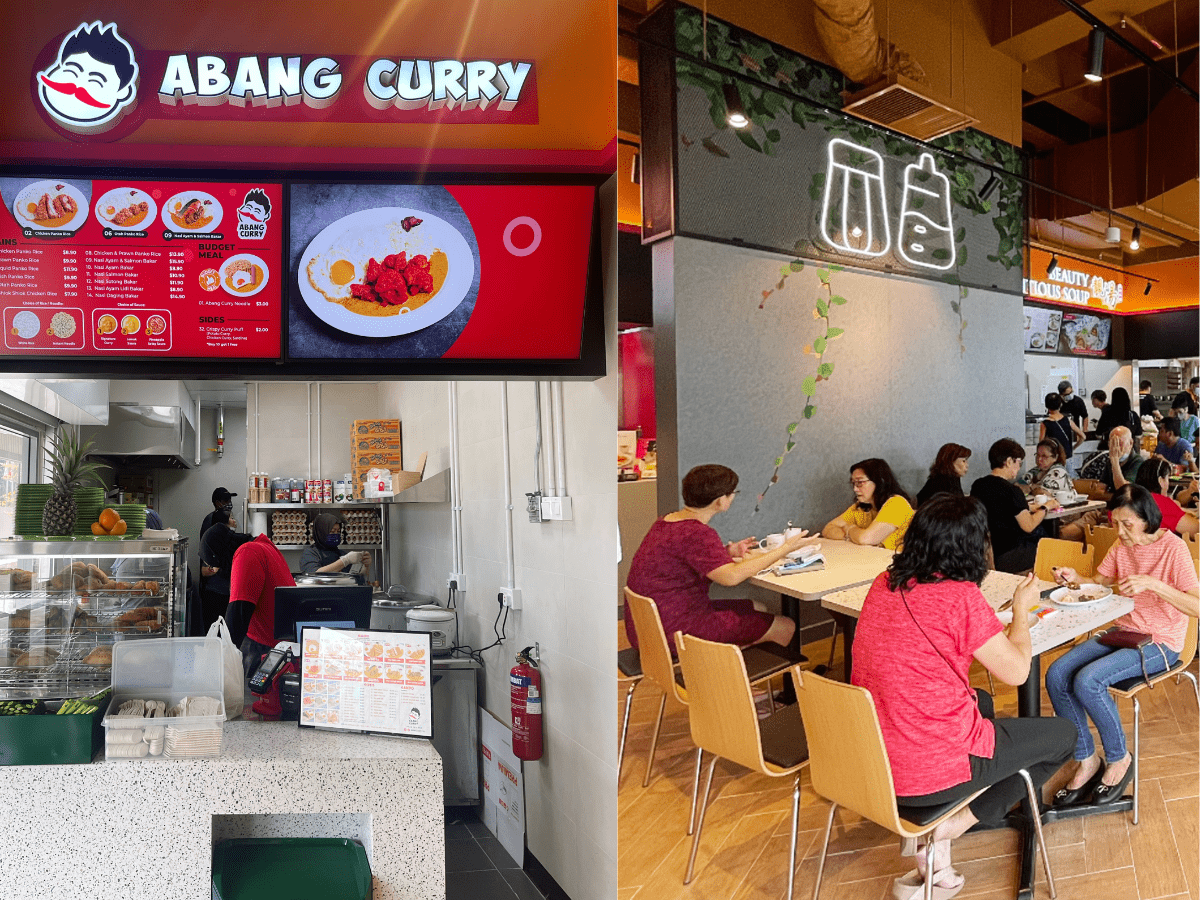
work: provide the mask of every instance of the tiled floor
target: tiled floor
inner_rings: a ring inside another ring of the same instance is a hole
[[[680,898],[779,900],[784,896],[790,825],[790,780],[755,775],[733,764],[719,762],[692,885],[682,886],[692,841],[686,835],[694,752],[685,710],[667,711],[650,785],[642,788],[651,731],[661,695],[650,685],[637,688],[619,793],[619,900],[674,900]],[[1200,896],[1200,852],[1198,848],[1198,798],[1200,783],[1200,717],[1191,683],[1169,680],[1142,694],[1142,789],[1140,823],[1132,826],[1130,813],[1117,813],[1050,824],[1046,831],[1059,900],[1195,900]],[[912,861],[899,856],[896,839],[882,828],[842,810],[837,815],[821,889],[821,900],[884,900],[891,897],[892,879],[912,868]],[[954,863],[968,878],[960,897],[976,900],[1011,900],[1016,896],[1016,833],[1000,830],[964,836],[953,844]],[[811,898],[828,804],[813,793],[807,774],[802,778],[795,898]],[[1016,715],[1015,690],[998,684],[997,710],[1000,715]],[[804,647],[809,658],[824,660],[828,654],[828,641]],[[1040,860],[1035,900],[1049,898]],[[1128,734],[1132,735],[1132,705],[1121,704]],[[988,687],[982,668],[975,666],[973,683]],[[626,684],[619,686],[618,717],[623,710]],[[1052,793],[1063,780],[1061,776],[1047,786]],[[629,646],[620,627],[620,647]]]
[[[547,895],[538,889],[533,882],[478,818],[473,807],[446,807],[446,900],[547,900]],[[557,900],[552,889],[548,900]]]

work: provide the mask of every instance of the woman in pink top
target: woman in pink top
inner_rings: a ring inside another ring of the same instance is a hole
[[[1032,576],[1023,579],[1013,597],[1013,622],[1007,634],[979,588],[987,570],[988,531],[986,509],[975,497],[940,494],[924,503],[912,517],[902,549],[886,572],[876,579],[865,598],[855,637],[852,682],[872,692],[902,815],[907,807],[928,807],[953,802],[987,787],[969,806],[934,829],[934,896],[944,900],[960,891],[966,881],[950,864],[950,842],[977,822],[996,824],[1027,794],[1019,771],[1024,768],[1039,788],[1069,758],[1076,727],[1061,718],[994,718],[991,695],[970,686],[969,668],[976,658],[1005,684],[1019,685],[1028,677],[1031,660],[1028,614],[1040,598]],[[919,897],[924,885],[925,852],[918,853],[918,869],[894,881],[895,898]]]
[[[1096,575],[1083,579],[1070,567],[1055,569],[1057,580],[1064,583],[1085,580],[1116,587],[1120,593],[1135,600],[1134,610],[1114,622],[1117,628],[1150,635],[1153,643],[1140,650],[1105,646],[1095,638],[1074,648],[1048,667],[1045,685],[1056,712],[1074,722],[1080,732],[1074,755],[1078,763],[1074,776],[1055,798],[1056,805],[1075,803],[1093,796],[1096,804],[1110,803],[1122,796],[1133,772],[1117,707],[1108,690],[1109,685],[1131,678],[1160,673],[1175,663],[1183,647],[1189,618],[1200,612],[1196,571],[1189,550],[1180,537],[1161,527],[1161,513],[1150,492],[1138,484],[1125,484],[1110,499],[1111,518],[1118,530],[1118,539],[1098,567]],[[1086,722],[1089,716],[1096,726],[1104,749],[1105,762],[1100,761]]]
[[[766,612],[749,599],[710,600],[709,583],[734,587],[795,550],[816,540],[803,531],[763,554],[746,555],[755,544],[754,537],[724,545],[716,531],[708,524],[712,517],[729,509],[737,492],[738,475],[723,465],[704,465],[693,468],[682,481],[683,508],[658,519],[651,527],[632,560],[626,583],[631,590],[655,600],[672,653],[676,631],[714,641],[747,645],[769,641],[785,645],[791,641],[796,626],[791,619]],[[632,646],[639,646],[632,618],[626,605],[624,623]]]

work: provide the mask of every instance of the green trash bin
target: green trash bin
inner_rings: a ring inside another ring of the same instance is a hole
[[[372,881],[369,863],[363,846],[356,841],[342,838],[293,838],[289,839],[236,839],[219,842],[214,849],[212,867],[212,900],[372,900]]]

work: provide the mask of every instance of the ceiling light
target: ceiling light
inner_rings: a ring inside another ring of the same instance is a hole
[[[1059,265],[1056,253],[1052,253],[1051,259],[1047,267],[1046,272],[1047,276],[1052,275]]]
[[[1100,27],[1094,27],[1089,36],[1087,69],[1084,76],[1089,82],[1100,82],[1103,78],[1103,60],[1105,37],[1105,33]]]
[[[735,128],[744,128],[751,123],[745,113],[736,84],[732,83],[726,83],[723,88],[728,123]]]
[[[1144,295],[1148,295],[1151,291],[1152,287],[1152,283],[1147,280],[1146,286],[1144,290]]]
[[[1119,244],[1121,240],[1120,227],[1113,225],[1109,225],[1106,230],[1106,242],[1113,244]]]
[[[999,181],[995,173],[992,173],[978,195],[981,200],[987,200],[999,185]]]
[[[1140,242],[1141,230],[1139,225],[1135,225],[1132,231],[1131,239],[1129,243],[1129,249],[1135,251],[1140,249]]]

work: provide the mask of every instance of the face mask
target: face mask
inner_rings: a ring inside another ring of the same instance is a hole
[[[336,548],[341,542],[342,537],[340,533],[332,533],[326,536],[325,542],[326,546],[332,549]]]

